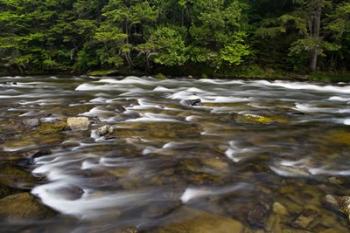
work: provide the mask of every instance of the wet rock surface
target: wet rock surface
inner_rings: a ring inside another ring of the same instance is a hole
[[[0,164],[0,184],[8,187],[28,189],[33,186],[37,183],[35,178],[31,175],[31,173],[20,168],[16,166],[6,165],[1,166]]]
[[[10,195],[4,198],[0,199],[0,207],[1,205],[0,214],[0,219],[13,220],[11,221],[20,220],[37,220],[54,217],[55,212],[39,203],[33,196],[28,193],[19,193],[17,194]]]
[[[90,122],[88,118],[86,117],[71,117],[67,119],[67,124],[70,129],[75,130],[88,130],[90,125]]]
[[[231,232],[240,233],[250,233],[251,231],[245,228],[243,224],[236,220],[222,216],[212,214],[197,210],[185,209],[179,213],[182,218],[187,215],[187,219],[181,221],[181,220],[171,224],[163,226],[156,230],[152,231],[152,233],[183,233],[187,232],[196,233],[233,233]]]

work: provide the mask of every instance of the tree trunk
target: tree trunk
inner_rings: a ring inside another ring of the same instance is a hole
[[[311,35],[315,42],[316,41],[317,41],[315,46],[314,47],[311,52],[310,66],[310,70],[313,72],[317,70],[318,61],[319,53],[320,48],[319,47],[321,24],[321,20],[322,8],[321,1],[318,1],[318,2],[317,6],[315,6],[312,18],[312,28]]]
[[[317,70],[318,58],[318,53],[316,48],[314,48],[311,53],[310,69],[313,73],[314,72]]]

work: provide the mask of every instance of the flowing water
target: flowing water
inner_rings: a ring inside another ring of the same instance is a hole
[[[57,211],[56,216],[42,220],[1,220],[0,232],[120,232],[127,227],[127,232],[152,232],[162,226],[181,221],[194,211],[200,211],[216,218],[233,219],[243,225],[247,232],[350,232],[346,216],[324,204],[324,196],[329,195],[349,196],[350,154],[350,84],[343,83],[328,85],[324,84],[278,81],[202,80],[181,79],[171,80],[157,80],[150,77],[103,78],[75,77],[2,77],[0,81],[0,163],[2,167],[10,164],[30,172],[35,180],[31,182],[15,182],[9,185],[23,192],[30,192],[43,204]],[[92,123],[89,131],[53,130],[47,128],[70,117],[87,116]],[[97,128],[108,125],[114,130],[105,135],[99,134]],[[38,119],[42,126],[25,127],[23,123]],[[282,205],[283,214],[276,210]],[[188,232],[167,230],[159,232]]]

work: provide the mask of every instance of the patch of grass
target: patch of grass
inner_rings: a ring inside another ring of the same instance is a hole
[[[89,72],[88,71],[88,75],[91,76],[107,76],[115,74],[118,71],[114,70],[97,70]]]
[[[344,72],[344,73],[326,72],[319,72],[310,75],[310,80],[314,81],[329,82],[350,82],[350,73]]]

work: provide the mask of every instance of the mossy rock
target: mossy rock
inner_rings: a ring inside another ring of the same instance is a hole
[[[200,131],[199,127],[193,124],[187,124],[175,122],[133,122],[131,123],[122,123],[117,126],[113,135],[117,137],[122,138],[139,137],[149,139],[165,139],[186,138],[200,137]]]
[[[17,132],[21,132],[26,129],[25,128],[23,124],[17,120],[11,119],[4,119],[0,121],[0,133],[9,134],[15,133]]]
[[[331,143],[336,144],[350,145],[350,131],[342,130],[334,130],[330,132],[326,135],[327,140]]]
[[[17,138],[13,138],[9,140],[6,140],[4,144],[2,145],[5,150],[11,151],[15,151],[20,150],[24,148],[34,147],[36,144],[33,137],[29,136],[22,135],[21,137]]]
[[[11,220],[27,220],[31,219],[32,220],[45,219],[51,217],[55,215],[54,211],[46,207],[36,200],[35,197],[28,193],[20,193],[18,194],[10,195],[0,200],[0,218],[3,218]]]
[[[96,70],[94,71],[88,72],[88,75],[91,76],[107,76],[112,75],[118,73],[118,71],[114,70]]]
[[[59,144],[64,141],[64,138],[62,134],[56,133],[57,134],[53,134],[43,135],[39,134],[35,135],[35,141],[37,144],[44,145],[55,145]]]
[[[157,74],[153,77],[158,80],[166,80],[167,78],[164,74],[160,73]]]
[[[276,116],[278,115],[272,116],[264,116],[252,114],[242,114],[244,115],[240,115],[236,116],[235,120],[240,123],[255,124],[274,124],[272,123],[287,124],[289,120],[282,116]]]
[[[10,151],[16,151],[24,149],[28,149],[34,147],[38,145],[44,145],[42,144],[48,145],[57,144],[63,141],[63,136],[60,132],[66,127],[60,123],[54,124],[50,124],[46,123],[39,127],[34,131],[30,131],[25,133],[19,137],[13,138],[4,142],[3,147],[4,149]]]
[[[15,166],[7,165],[0,167],[0,184],[10,187],[16,187],[14,188],[22,187],[26,187],[31,186],[36,182],[36,178],[32,176],[29,172],[23,170]]]
[[[226,217],[212,214],[202,211],[186,208],[178,213],[180,218],[184,218],[185,220],[175,222],[164,226],[152,231],[152,233],[250,233],[251,231],[247,228],[240,222],[236,220]]]
[[[38,128],[36,132],[43,135],[48,134],[58,133],[63,131],[67,126],[67,123],[64,121],[55,121],[57,122],[47,123],[42,123]]]

